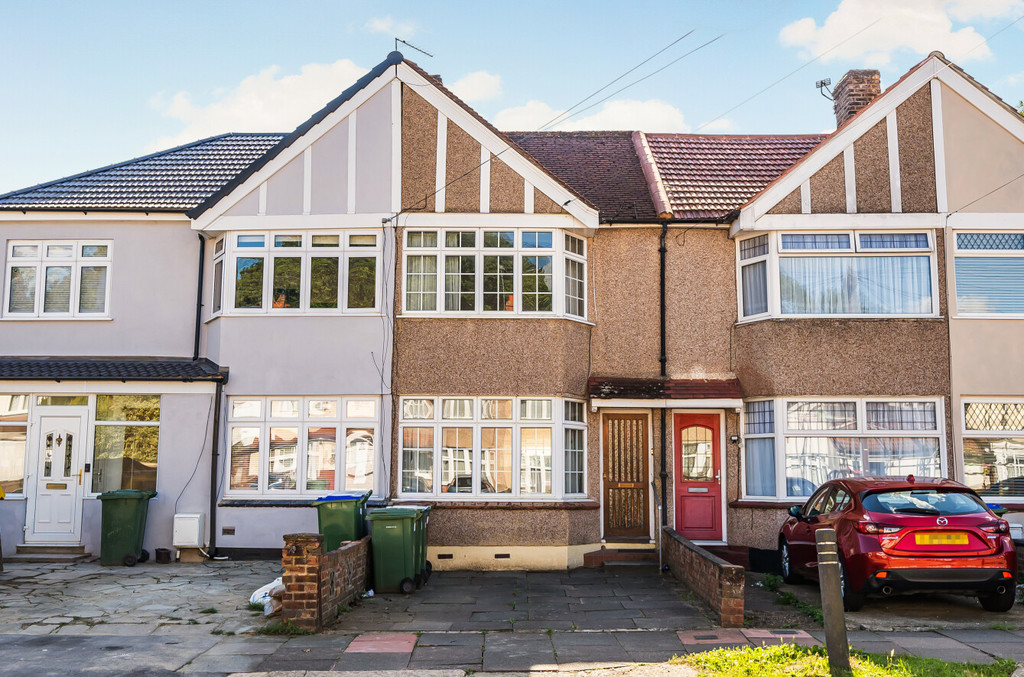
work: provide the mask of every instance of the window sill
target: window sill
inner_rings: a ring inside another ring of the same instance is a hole
[[[774,316],[761,316],[754,318],[746,318],[738,320],[734,325],[738,326],[767,321],[793,321],[818,319],[823,320],[866,320],[875,321],[898,320],[931,321],[944,321],[946,317],[938,315],[822,315],[796,315]]]
[[[526,319],[540,320],[561,319],[595,327],[594,323],[583,318],[551,313],[514,313],[510,312],[494,313],[459,313],[455,312],[441,313],[404,313],[397,315],[395,319]]]
[[[952,317],[952,319],[970,320],[974,319],[993,320],[1020,320],[1024,319],[1024,314],[1020,313],[1000,313],[978,314],[960,313]]]
[[[391,503],[396,506],[407,505],[431,505],[435,509],[497,510],[595,510],[599,508],[599,503],[590,499],[568,500],[533,500],[525,499],[521,500],[487,501],[477,499],[463,500],[454,499],[450,500],[438,499],[434,497],[419,499],[407,496],[400,496]]]
[[[9,315],[4,315],[0,320],[6,322],[21,322],[19,321],[32,322],[40,321],[47,322],[55,322],[64,321],[79,322],[98,321],[102,322],[111,321],[115,318],[105,315],[101,316],[89,317],[82,316],[76,317],[65,316],[59,317],[21,317]]]

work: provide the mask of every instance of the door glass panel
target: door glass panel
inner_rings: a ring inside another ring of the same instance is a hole
[[[703,426],[692,426],[681,430],[681,466],[680,479],[691,481],[712,481],[714,477],[713,440],[711,429]]]
[[[63,477],[70,477],[72,473],[71,469],[72,465],[73,441],[73,435],[67,432],[65,446],[64,470]]]
[[[46,479],[52,477],[53,438],[54,437],[52,433],[48,433],[46,437],[44,455],[44,468],[43,475]]]

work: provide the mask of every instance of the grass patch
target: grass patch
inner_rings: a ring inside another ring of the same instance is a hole
[[[823,612],[821,608],[815,605],[800,600],[791,592],[785,591],[778,593],[777,603],[781,604],[794,606],[798,610],[811,618],[819,625],[823,625]]]
[[[251,611],[257,611],[262,612],[265,610],[265,606],[263,602],[249,602],[247,605],[247,609]]]
[[[690,665],[701,674],[711,677],[753,677],[764,675],[783,677],[829,677],[830,673],[825,647],[800,647],[789,643],[775,646],[737,649],[719,649],[673,658],[670,663]],[[879,655],[853,651],[850,656],[855,677],[1009,677],[1016,667],[1014,661],[1002,660],[986,665],[948,662],[937,659],[907,656]]]
[[[769,592],[777,592],[783,581],[782,577],[775,574],[767,573],[763,575],[761,582],[761,586]]]
[[[204,614],[213,614],[217,613],[218,610],[214,607],[208,607],[199,611],[199,613]]]
[[[1010,631],[1015,630],[1016,626],[1013,624],[998,623],[994,623],[990,626],[992,630]]]
[[[256,630],[255,633],[261,635],[310,635],[314,633],[298,627],[289,621],[285,620],[276,622],[263,627]]]

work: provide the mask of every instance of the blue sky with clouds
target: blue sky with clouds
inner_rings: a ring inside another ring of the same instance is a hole
[[[1024,0],[878,0],[752,1],[640,0],[636,2],[523,0],[513,3],[481,2],[259,1],[93,2],[0,0],[0,131],[0,194],[227,131],[289,131],[392,51],[396,35],[428,51],[432,58],[400,45],[402,53],[434,73],[501,129],[534,129],[692,30],[691,34],[584,105],[612,96],[569,119],[561,128],[730,133],[816,133],[835,127],[830,103],[815,90],[814,81],[830,76],[835,83],[848,68],[879,67],[885,87],[933,50],[939,49],[1011,104],[1024,97]],[[732,108],[803,65],[802,69],[739,107]],[[661,71],[620,92],[615,91],[664,67]]]

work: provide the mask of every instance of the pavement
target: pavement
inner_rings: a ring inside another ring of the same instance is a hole
[[[140,565],[133,568],[105,568],[93,563],[70,565],[8,564],[0,575],[0,673],[44,675],[111,674],[284,675],[296,677],[343,671],[355,677],[403,673],[439,677],[461,677],[473,673],[587,675],[693,675],[689,668],[664,663],[673,656],[727,646],[753,646],[783,642],[812,645],[823,641],[823,633],[806,617],[794,627],[719,629],[685,587],[652,568],[629,567],[563,572],[436,572],[424,588],[409,596],[383,594],[365,598],[342,613],[337,625],[316,636],[270,636],[255,633],[269,622],[246,607],[250,592],[280,574],[277,562],[211,562],[206,564]],[[910,654],[983,664],[1002,657],[1024,662],[1024,624],[1002,623],[1004,614],[989,614],[987,627],[970,629],[935,628],[926,631],[852,630],[848,637],[854,648],[880,653]]]

